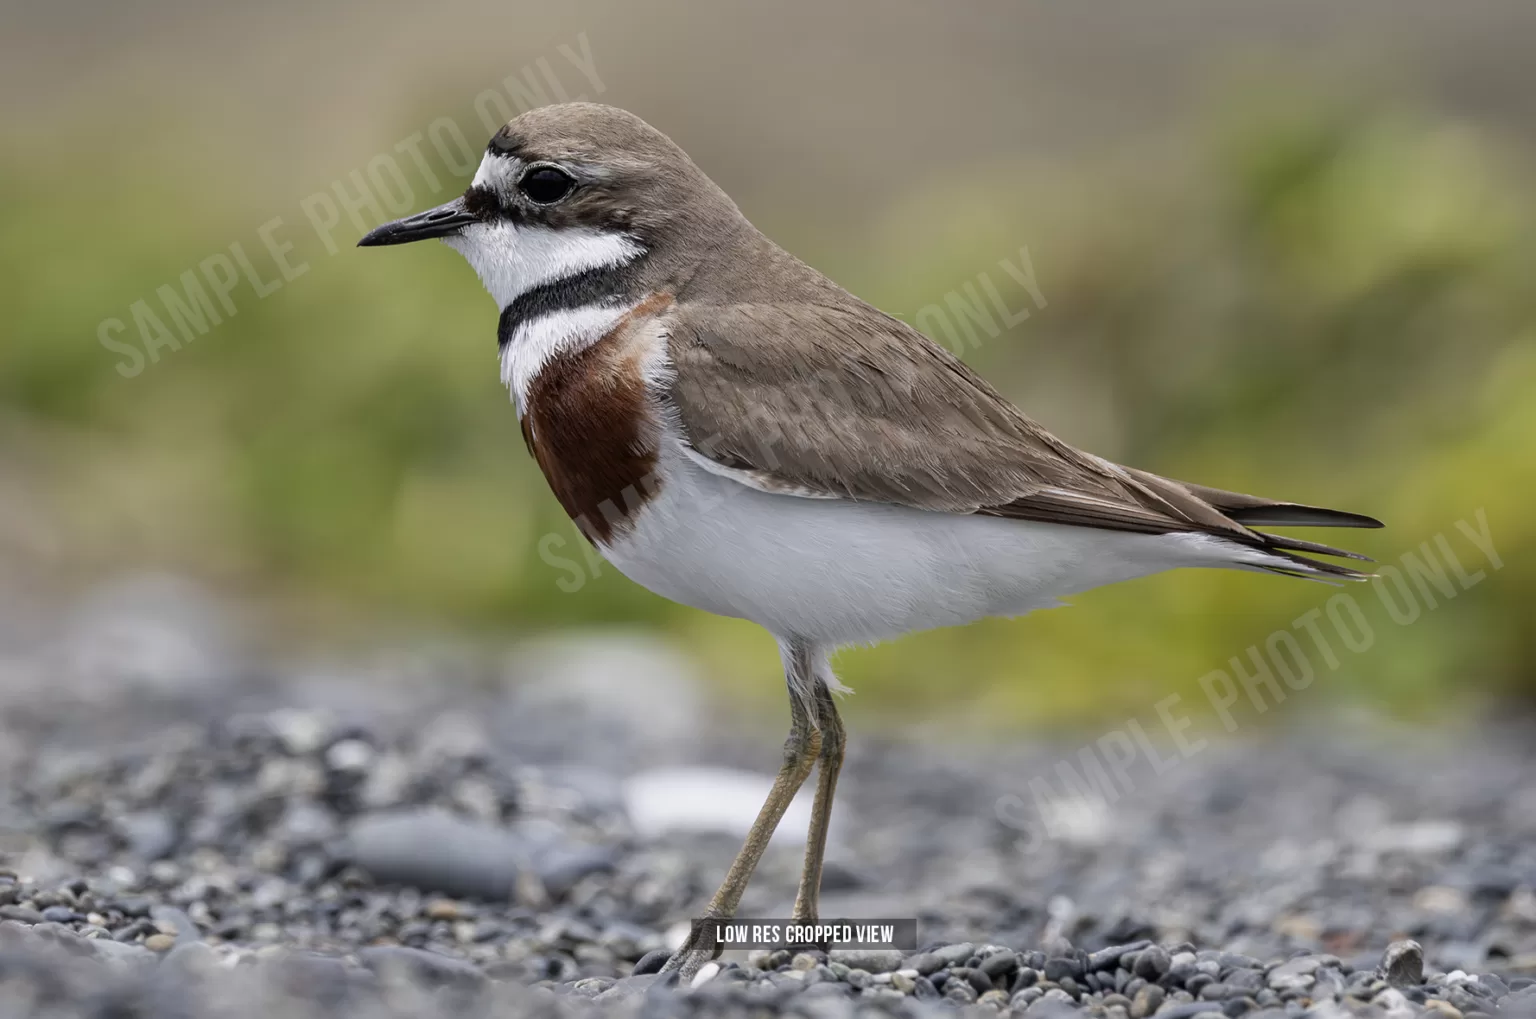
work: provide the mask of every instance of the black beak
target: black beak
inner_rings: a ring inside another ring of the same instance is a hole
[[[430,210],[381,225],[358,240],[358,246],[378,246],[399,244],[426,239],[439,238],[456,234],[465,226],[476,221],[476,217],[468,211],[462,196]]]

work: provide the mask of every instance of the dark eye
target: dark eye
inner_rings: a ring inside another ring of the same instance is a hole
[[[570,174],[556,167],[545,166],[535,168],[524,174],[518,182],[518,188],[531,202],[543,205],[556,203],[566,197],[575,187],[576,181]]]

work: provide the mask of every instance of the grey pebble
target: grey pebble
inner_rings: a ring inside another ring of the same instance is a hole
[[[1206,1001],[1195,1001],[1184,1003],[1166,1005],[1154,1014],[1157,1019],[1186,1019],[1193,1016],[1204,1014],[1222,1015],[1221,1006],[1217,1003]]]
[[[1156,1013],[1163,1003],[1165,995],[1164,989],[1155,984],[1147,984],[1134,995],[1129,1011],[1130,1019],[1143,1019]]]
[[[902,968],[904,960],[901,951],[870,949],[834,950],[828,954],[831,961],[872,974],[892,972]]]
[[[671,953],[668,949],[656,949],[647,953],[638,960],[633,969],[631,975],[638,976],[659,973],[662,967],[670,957]]]
[[[122,943],[111,939],[95,939],[90,942],[92,950],[97,957],[110,964],[122,967],[128,967],[153,964],[160,958],[155,953],[140,945]]]
[[[1084,968],[1082,962],[1076,958],[1066,957],[1047,958],[1043,972],[1046,980],[1058,982],[1066,978],[1078,979],[1084,975]]]
[[[1005,951],[996,953],[982,960],[978,969],[989,978],[993,980],[1006,977],[1020,969],[1021,961],[1020,956],[1016,953],[1011,951]]]
[[[201,933],[197,925],[184,910],[170,905],[155,905],[150,912],[150,918],[157,929],[163,933],[174,934],[179,942],[188,941],[195,941],[201,938]]]
[[[1395,941],[1387,947],[1383,955],[1381,966],[1387,980],[1394,987],[1402,987],[1417,986],[1423,983],[1424,973],[1423,951],[1418,942],[1410,940]]]
[[[218,965],[218,956],[210,946],[200,941],[192,940],[181,940],[171,951],[165,954],[162,964],[195,973],[208,971]]]
[[[1301,956],[1277,966],[1268,973],[1266,980],[1269,987],[1277,991],[1300,991],[1309,989],[1316,981],[1313,975],[1322,963],[1316,956]]]
[[[127,842],[129,851],[143,860],[152,862],[168,856],[176,847],[178,836],[175,825],[167,815],[159,811],[148,811],[129,814],[118,820],[117,827],[120,836]]]
[[[485,982],[486,978],[483,972],[471,963],[415,948],[399,946],[376,946],[358,950],[358,959],[365,967],[379,974],[401,973],[430,986],[447,985],[476,987]]]
[[[499,827],[466,821],[440,810],[426,809],[363,816],[353,823],[344,844],[353,862],[381,882],[406,885],[470,898],[505,899],[513,895],[519,871],[518,861],[529,856],[529,847],[512,833]]]
[[[970,943],[956,943],[936,949],[933,954],[937,957],[943,966],[956,966],[968,960],[974,953],[974,945]]]
[[[578,881],[592,874],[611,871],[617,863],[616,847],[605,845],[555,845],[536,853],[535,867],[547,892],[556,897],[564,897]]]
[[[1131,971],[1137,976],[1149,981],[1157,980],[1170,970],[1172,964],[1168,952],[1159,946],[1154,945],[1142,950],[1137,956]]]
[[[902,964],[902,968],[908,968],[916,970],[920,975],[927,977],[944,968],[947,963],[935,952],[924,952],[907,957]]]

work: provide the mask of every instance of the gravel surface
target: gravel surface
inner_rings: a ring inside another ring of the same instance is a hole
[[[1201,753],[1130,765],[1114,795],[1037,810],[1032,780],[1061,785],[1060,761],[1083,763],[1076,744],[1010,749],[854,731],[829,858],[823,916],[919,918],[920,951],[728,953],[687,989],[654,972],[723,873],[777,754],[772,727],[713,726],[684,661],[646,641],[606,634],[528,649],[483,675],[453,654],[420,654],[365,666],[257,667],[222,643],[200,604],[196,627],[174,612],[150,652],[95,658],[61,653],[122,622],[108,610],[79,631],[14,642],[0,666],[0,1016],[777,1015],[1065,1014],[1077,1010],[1116,1019],[1192,1017],[1536,1015],[1536,729],[1518,724],[1429,735],[1351,718],[1291,725],[1266,739],[1209,741]],[[748,894],[742,915],[785,915],[793,898],[802,829],[791,815]]]

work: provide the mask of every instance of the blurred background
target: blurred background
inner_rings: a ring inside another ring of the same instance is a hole
[[[1391,715],[1443,717],[1536,696],[1536,455],[1536,153],[1536,7],[1511,2],[1215,3],[568,3],[103,4],[66,0],[8,6],[0,39],[0,271],[7,315],[0,347],[0,588],[9,632],[125,577],[170,575],[260,612],[280,647],[338,648],[445,634],[487,646],[640,629],[688,653],[719,698],[782,715],[778,660],[766,633],[652,597],[588,555],[525,452],[493,357],[496,308],[458,256],[442,246],[360,253],[351,245],[371,225],[457,194],[497,122],[534,104],[584,97],[629,108],[672,135],[767,234],[853,291],[949,345],[1062,438],[1118,461],[1205,484],[1368,512],[1390,526],[1339,540],[1401,569],[1405,552],[1434,558],[1442,535],[1479,582],[1452,595],[1402,573],[1422,612],[1401,626],[1373,588],[1351,589],[1376,638],[1323,676],[1308,699],[1361,701]],[[1004,733],[1141,715],[1172,691],[1201,712],[1198,679],[1330,598],[1327,587],[1254,575],[1182,572],[1088,593],[1070,609],[921,635],[839,657],[855,720],[981,719]],[[1455,526],[1482,513],[1502,566],[1495,570]]]

